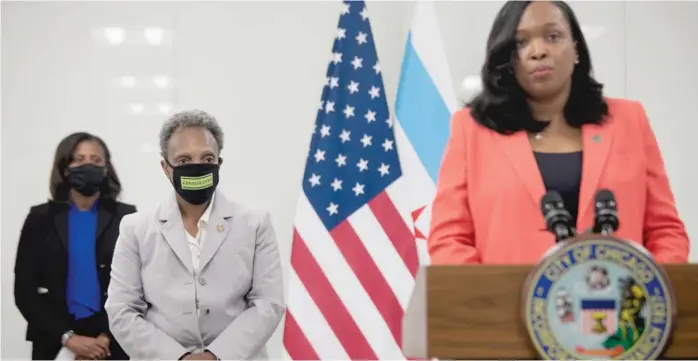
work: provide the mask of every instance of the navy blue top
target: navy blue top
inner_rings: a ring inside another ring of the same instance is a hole
[[[582,166],[582,151],[570,153],[545,153],[535,152],[535,157],[544,183],[547,191],[556,191],[561,195],[566,209],[571,215],[576,224],[578,216],[579,195],[581,186]]]
[[[66,299],[69,313],[77,319],[86,318],[101,310],[101,296],[96,257],[97,201],[90,210],[82,211],[72,204],[69,211],[68,222],[69,245],[68,250],[68,276],[66,294]]]

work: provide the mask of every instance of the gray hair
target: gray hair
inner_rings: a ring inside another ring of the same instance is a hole
[[[179,112],[173,115],[164,123],[160,131],[159,138],[160,147],[162,156],[166,158],[169,142],[175,131],[181,128],[197,127],[201,127],[209,131],[216,141],[219,154],[223,148],[224,142],[224,133],[222,129],[219,125],[215,117],[204,111],[195,109]]]

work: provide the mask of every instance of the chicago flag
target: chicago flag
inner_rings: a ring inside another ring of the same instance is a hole
[[[432,3],[416,3],[415,21],[407,42],[396,106],[399,122],[390,114],[367,8],[363,1],[344,1],[340,16],[311,142],[295,217],[283,344],[287,358],[302,360],[335,359],[405,359],[401,351],[402,318],[413,289],[415,276],[420,264],[428,263],[425,244],[426,226],[416,227],[415,220],[424,224],[435,189],[435,174],[430,171],[438,165],[448,132],[448,122],[455,103]],[[444,101],[441,93],[452,95],[452,100]],[[429,142],[441,150],[435,151],[428,146]]]

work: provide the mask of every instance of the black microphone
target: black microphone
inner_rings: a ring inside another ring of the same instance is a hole
[[[605,235],[611,235],[619,228],[619,220],[617,210],[617,205],[614,194],[609,189],[602,189],[597,192],[595,196],[594,208],[595,214],[593,232]]]
[[[576,236],[576,229],[572,217],[568,211],[564,208],[564,204],[562,198],[558,192],[554,191],[549,191],[541,198],[541,208],[546,224],[547,229],[551,232],[555,234],[557,243],[572,237]]]

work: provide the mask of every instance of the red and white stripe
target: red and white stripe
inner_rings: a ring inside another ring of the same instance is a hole
[[[285,353],[292,359],[405,359],[400,348],[402,318],[414,286],[414,279],[420,263],[409,211],[397,207],[391,194],[402,194],[401,178],[329,233],[306,198],[302,196],[297,207],[292,250],[284,338]]]

